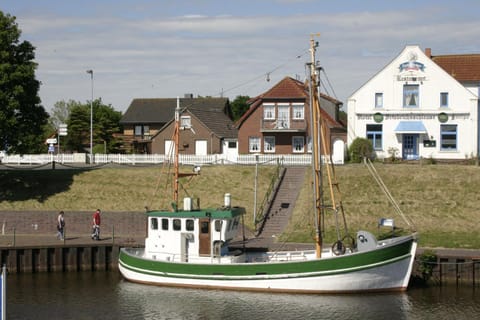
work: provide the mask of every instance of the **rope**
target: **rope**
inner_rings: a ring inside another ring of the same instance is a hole
[[[414,230],[415,230],[415,226],[413,224],[405,215],[391,194],[378,173],[369,158],[364,157],[364,163],[367,168],[373,177],[392,205],[397,213],[402,217],[406,224]]]

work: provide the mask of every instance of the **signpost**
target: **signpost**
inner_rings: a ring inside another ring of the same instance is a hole
[[[58,154],[60,154],[60,136],[67,136],[67,124],[61,123],[63,124],[59,124],[58,133]]]

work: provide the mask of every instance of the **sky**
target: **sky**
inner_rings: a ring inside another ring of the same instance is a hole
[[[15,17],[23,40],[29,41],[35,48],[37,67],[36,77],[41,82],[40,97],[46,110],[50,111],[56,102],[74,100],[86,104],[92,97],[124,113],[134,98],[172,98],[185,95],[227,97],[232,100],[239,95],[258,96],[287,76],[304,81],[306,76],[306,64],[310,58],[308,51],[310,36],[319,32],[316,57],[324,71],[322,91],[346,104],[347,98],[398,55],[406,45],[418,45],[423,49],[432,48],[432,55],[480,53],[480,23],[478,19],[480,0],[406,0],[400,1],[348,0],[170,0],[88,0],[76,1],[54,0],[1,0],[0,10]],[[93,82],[90,74],[86,70],[93,70]]]

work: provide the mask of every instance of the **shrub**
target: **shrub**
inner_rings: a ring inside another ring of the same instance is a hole
[[[372,158],[374,153],[373,152],[373,147],[371,141],[365,138],[356,138],[351,144],[349,148],[349,152],[350,160],[351,162],[358,163],[362,161],[364,157],[371,158]]]
[[[426,250],[420,255],[419,260],[419,271],[421,272],[424,282],[426,282],[432,277],[434,268],[437,264],[437,256],[434,251],[430,250]]]

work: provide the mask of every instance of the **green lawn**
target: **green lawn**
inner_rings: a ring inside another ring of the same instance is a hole
[[[146,206],[150,208],[169,208],[171,200],[171,182],[167,178],[168,174],[160,166],[145,167],[106,168],[91,170],[0,170],[0,210],[47,210],[90,211],[98,207],[106,211],[143,211]],[[413,221],[420,236],[420,246],[435,247],[480,248],[480,193],[480,166],[466,165],[375,164],[377,170],[404,213]],[[379,218],[394,218],[400,229],[406,227],[364,166],[359,164],[349,164],[335,168],[342,193],[342,199],[350,231],[362,228],[379,234],[386,231],[377,227]],[[212,206],[217,207],[223,204],[224,193],[232,194],[232,205],[244,206],[247,210],[246,223],[252,229],[255,176],[255,166],[203,166],[200,176],[181,179],[182,188],[179,200],[185,196],[184,188],[193,198],[200,198],[202,207]],[[314,236],[311,231],[314,224],[312,205],[311,172],[307,170],[305,183],[298,198],[291,221],[281,239],[296,242],[310,242]],[[269,166],[260,166],[258,173],[258,203],[262,200],[276,168]],[[326,241],[336,238],[332,228],[327,228]],[[328,214],[325,223],[334,224],[333,214]],[[185,171],[191,171],[191,167],[185,167]]]

